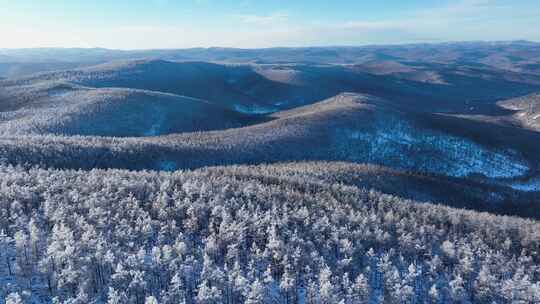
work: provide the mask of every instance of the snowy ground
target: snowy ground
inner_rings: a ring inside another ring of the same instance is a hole
[[[9,294],[16,293],[29,300],[24,303],[35,304],[47,303],[46,286],[41,275],[35,273],[26,277],[14,274],[21,271],[19,266],[16,261],[16,255],[15,242],[13,238],[8,238],[0,231],[0,259],[3,263],[0,263],[0,304],[6,303],[5,300]],[[36,264],[27,266],[33,269],[37,268]]]
[[[245,114],[265,114],[272,113],[278,111],[278,109],[274,108],[267,107],[255,105],[250,106],[238,105],[238,104],[233,106],[235,111]]]
[[[517,190],[526,191],[531,192],[540,191],[540,178],[535,178],[537,179],[532,179],[527,181],[519,182],[514,182],[510,184],[511,187]]]
[[[508,150],[497,150],[485,147],[467,139],[433,131],[416,129],[408,123],[400,120],[385,119],[378,122],[373,129],[359,130],[342,130],[346,136],[338,136],[341,147],[348,151],[350,157],[357,158],[357,160],[405,169],[412,169],[426,172],[442,174],[458,177],[465,177],[474,174],[479,174],[491,178],[508,178],[522,176],[529,170],[527,164],[516,152]]]

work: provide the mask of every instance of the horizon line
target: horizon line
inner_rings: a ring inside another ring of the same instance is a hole
[[[436,41],[426,42],[408,42],[386,43],[371,43],[351,45],[323,45],[301,46],[283,46],[261,47],[255,47],[251,48],[247,47],[210,46],[206,47],[202,46],[171,48],[132,48],[128,49],[100,47],[75,47],[63,46],[41,47],[0,47],[0,50],[98,50],[121,51],[129,52],[138,51],[163,51],[186,50],[206,49],[204,50],[217,49],[246,50],[284,49],[298,49],[321,48],[357,48],[380,47],[403,46],[426,45],[464,44],[471,43],[497,44],[512,43],[517,44],[521,43],[540,44],[540,40],[520,39],[514,39],[510,40],[451,40],[435,42]]]

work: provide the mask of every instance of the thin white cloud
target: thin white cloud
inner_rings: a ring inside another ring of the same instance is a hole
[[[0,26],[0,36],[10,38],[0,43],[0,47],[83,46],[115,48],[126,49],[204,47],[216,46],[250,48],[281,46],[290,46],[384,44],[416,42],[433,42],[463,40],[502,40],[519,39],[540,40],[540,6],[523,7],[511,7],[498,0],[463,0],[445,6],[400,12],[400,17],[375,20],[345,20],[341,22],[326,23],[315,20],[298,21],[286,12],[276,12],[265,15],[240,14],[224,16],[225,21],[210,26],[195,23],[177,24],[169,26],[137,24],[112,27],[59,28]]]
[[[444,6],[429,8],[417,9],[402,13],[400,18],[371,21],[361,20],[355,20],[334,24],[327,24],[319,27],[327,31],[328,35],[342,35],[346,32],[357,32],[360,40],[367,37],[373,37],[383,43],[434,41],[471,40],[496,40],[527,39],[536,40],[540,39],[540,9],[516,8],[498,1],[490,0],[462,0]],[[367,43],[376,42],[368,39]]]
[[[237,15],[237,16],[241,22],[250,24],[258,26],[273,26],[282,24],[288,21],[289,17],[289,14],[285,12],[276,12],[266,15]]]
[[[451,22],[455,23],[469,20],[474,17],[481,18],[487,13],[492,13],[496,10],[507,9],[503,6],[495,6],[493,1],[489,0],[463,0],[458,2],[449,4],[445,6],[432,8],[419,9],[403,12],[401,18],[389,19],[385,20],[369,21],[360,20],[348,21],[332,25],[327,25],[330,27],[348,29],[353,29],[372,30],[404,28],[415,30],[421,30],[429,25],[442,25]]]

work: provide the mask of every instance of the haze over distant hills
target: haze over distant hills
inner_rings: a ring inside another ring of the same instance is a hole
[[[428,44],[392,45],[380,45],[353,47],[316,47],[294,48],[243,49],[225,48],[202,48],[151,50],[114,50],[97,48],[91,49],[69,48],[62,49],[56,48],[30,49],[0,49],[0,75],[19,76],[37,72],[88,66],[115,60],[132,60],[152,58],[173,61],[204,61],[238,63],[276,64],[291,63],[340,64],[358,64],[384,61],[395,62],[403,62],[455,64],[484,65],[501,69],[540,74],[539,58],[540,52],[540,43],[525,41],[515,41],[513,42],[472,42]]]

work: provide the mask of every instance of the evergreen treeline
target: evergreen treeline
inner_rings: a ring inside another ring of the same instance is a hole
[[[300,170],[296,176],[285,165],[278,167],[258,167],[258,174],[250,176],[247,167],[210,168],[189,172],[164,173],[111,170],[74,171],[0,166],[0,297],[7,303],[41,302],[66,303],[416,303],[538,303],[540,299],[540,225],[537,221],[461,210],[437,205],[417,203],[363,188],[324,181]]]

